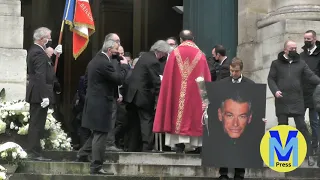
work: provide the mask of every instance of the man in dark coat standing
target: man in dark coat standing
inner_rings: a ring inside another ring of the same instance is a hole
[[[212,52],[213,58],[215,61],[215,63],[211,66],[213,66],[215,70],[216,71],[212,73],[212,72],[210,69],[212,80],[213,81],[219,81],[225,78],[230,76],[230,71],[229,67],[231,63],[231,59],[229,59],[226,55],[226,49],[221,45],[217,45],[213,48]]]
[[[300,57],[296,50],[297,50],[297,45],[294,41],[288,40],[284,46],[284,51],[278,54],[278,59],[272,62],[269,73],[268,78],[268,84],[271,91],[275,97],[275,101],[276,115],[278,118],[278,125],[288,125],[288,117],[293,117],[297,128],[304,136],[306,140],[308,147],[307,157],[309,166],[313,166],[315,163],[312,154],[311,142],[310,137],[304,118],[305,111],[302,87],[302,80],[303,80],[315,85],[320,84],[320,78],[315,74],[312,71],[304,61],[300,60]]]
[[[108,40],[103,43],[102,52],[97,54],[89,63],[87,69],[88,82],[87,83],[87,90],[83,114],[82,126],[91,130],[92,132],[90,137],[78,153],[78,161],[87,161],[88,154],[92,153],[92,161],[90,167],[90,174],[111,174],[113,173],[108,173],[102,169],[102,167],[104,160],[104,154],[106,147],[108,133],[112,128],[112,109],[113,105],[115,88],[123,83],[124,79],[129,68],[128,63],[125,59],[120,61],[121,65],[115,66],[113,65],[112,60],[117,58],[119,45],[116,41]]]
[[[169,44],[165,41],[159,40],[151,47],[150,52],[145,53],[140,57],[138,62],[135,66],[133,70],[131,75],[128,80],[128,88],[124,95],[124,100],[127,104],[128,116],[132,118],[129,122],[130,131],[129,132],[129,138],[128,151],[131,152],[140,151],[141,144],[139,139],[141,135],[142,143],[142,151],[151,151],[153,147],[153,142],[154,136],[152,132],[156,102],[157,102],[161,82],[160,77],[160,64],[159,59],[166,56],[170,50]]]
[[[234,58],[233,58],[231,63],[230,66],[230,76],[223,79],[219,82],[230,83],[234,83],[251,84],[255,84],[255,82],[243,76],[242,72],[243,68],[243,61],[236,57]],[[245,169],[243,168],[235,168],[234,179],[236,180],[240,180],[244,179]],[[225,180],[229,179],[228,174],[228,168],[226,167],[221,167],[219,171],[220,175],[219,179],[225,179]]]
[[[106,151],[111,151],[118,152],[123,150],[117,148],[115,144],[115,140],[116,132],[115,126],[117,119],[117,101],[119,97],[118,85],[117,88],[114,88],[114,97],[112,111],[112,119],[111,123],[112,129],[108,134],[107,141]],[[125,51],[124,50],[120,43],[120,37],[115,33],[110,33],[105,36],[105,41],[110,40],[116,41],[119,45],[119,50],[123,51]],[[111,61],[115,67],[118,66],[118,62],[123,59],[124,59],[122,51],[120,55],[120,51],[117,54]]]
[[[304,37],[305,45],[302,47],[303,51],[300,55],[301,59],[304,60],[311,70],[319,77],[320,77],[320,42],[318,41],[317,40],[316,36],[316,32],[312,30],[308,30],[304,35]],[[307,82],[308,81],[303,81],[303,91],[304,97],[305,109],[309,108],[309,114],[310,124],[312,132],[312,146],[314,154],[317,150],[319,142],[318,138],[319,130],[318,131],[319,126],[318,113],[315,111],[313,102],[312,98],[314,90],[316,86]]]
[[[45,51],[46,48],[50,46],[52,42],[51,37],[51,30],[45,27],[42,27],[35,30],[33,35],[34,43],[30,48],[28,52],[27,59],[27,70],[28,82],[26,90],[26,102],[30,103],[30,119],[28,133],[28,145],[27,151],[29,157],[35,160],[49,160],[42,157],[41,154],[41,149],[40,140],[43,136],[45,123],[47,118],[47,113],[49,105],[54,104],[54,91],[53,91],[55,79],[55,74],[52,61],[48,56]],[[62,46],[58,45],[55,49],[55,53],[62,53]]]

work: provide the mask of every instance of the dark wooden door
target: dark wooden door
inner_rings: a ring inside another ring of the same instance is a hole
[[[238,43],[238,0],[184,0],[184,16],[183,22],[184,28],[192,30],[195,36],[195,40],[199,47],[205,52],[207,56],[212,56],[211,52],[215,44],[220,44],[224,45],[227,49],[227,55],[231,57],[236,56],[237,47]]]
[[[108,33],[117,33],[121,39],[121,44],[126,51],[133,53],[135,57],[139,51],[147,51],[156,40],[165,39],[171,36],[177,37],[182,28],[182,24],[183,16],[175,12],[172,7],[178,5],[182,5],[182,0],[163,0],[159,1],[153,0],[90,0],[91,7],[95,22],[96,31],[90,38],[89,44],[83,53],[75,61],[72,55],[72,32],[69,31],[68,25],[65,25],[62,44],[63,46],[63,53],[59,60],[58,70],[57,74],[59,81],[62,86],[63,90],[61,98],[61,112],[64,116],[65,122],[72,122],[72,117],[71,110],[72,106],[71,103],[77,88],[79,77],[84,74],[87,65],[94,55],[101,49],[104,38]],[[39,0],[24,0],[22,3],[22,14],[25,19],[24,32],[24,48],[28,49],[33,42],[32,37],[33,31],[37,28],[43,26],[47,27],[52,30],[53,48],[57,45],[65,3],[65,1]],[[141,34],[138,36],[135,34]]]

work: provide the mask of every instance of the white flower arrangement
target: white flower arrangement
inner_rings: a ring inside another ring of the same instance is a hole
[[[202,117],[202,124],[207,126],[206,127],[209,135],[209,129],[208,116],[208,112],[207,114],[208,107],[210,103],[208,97],[207,91],[206,89],[205,80],[203,76],[200,76],[195,79],[195,80],[198,86],[200,95],[202,102],[202,104],[206,107],[201,107],[205,109],[204,110]]]
[[[13,102],[0,102],[0,134],[4,133],[9,129],[13,131],[17,131],[17,135],[27,135],[28,133],[30,115],[29,114],[29,109],[30,105],[24,101],[15,101]],[[45,126],[45,130],[50,133],[48,133],[47,137],[41,140],[42,149],[51,150],[65,150],[70,151],[72,150],[71,143],[71,139],[67,137],[67,135],[61,128],[61,123],[56,120],[53,116],[53,110],[49,109]]]
[[[6,180],[7,178],[7,174],[6,176],[7,171],[4,167],[0,165],[0,180]]]
[[[7,178],[7,169],[0,165],[0,180],[6,180]]]
[[[13,142],[7,142],[5,143],[0,145],[0,154],[1,160],[5,160],[6,161],[10,164],[16,164],[22,161],[22,160],[27,158],[27,154],[21,147],[21,146]]]

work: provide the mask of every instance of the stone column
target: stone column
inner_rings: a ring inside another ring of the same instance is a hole
[[[246,15],[245,17],[239,9],[239,18],[243,20],[242,24],[239,20],[239,40],[242,36],[243,42],[239,41],[238,54],[245,62],[245,73],[252,79],[259,83],[267,83],[267,78],[272,61],[277,59],[278,53],[283,50],[284,42],[289,39],[296,41],[301,48],[303,44],[303,35],[306,30],[312,29],[320,33],[320,0],[306,0],[302,1],[298,0],[271,0],[265,1],[261,0],[246,0],[247,3],[242,10]],[[275,115],[274,98],[268,87],[267,92],[267,104],[266,117],[268,120],[267,129],[277,125],[277,119]],[[264,12],[259,9],[259,7],[264,7]],[[289,124],[294,125],[293,121],[291,119]],[[251,12],[258,9],[256,13]],[[297,51],[302,52],[299,47]],[[241,31],[243,35],[240,37]]]
[[[0,0],[0,21],[1,25],[0,32],[1,36],[0,37],[0,89],[5,88],[6,92],[6,101],[25,99],[26,85],[26,56],[27,52],[23,48],[23,30],[24,20],[21,16],[21,4],[20,0]]]
[[[264,18],[258,22],[258,27],[260,28],[288,19],[293,20],[304,20],[319,21],[320,19],[320,1],[318,0],[271,0],[270,3],[269,7],[270,7],[268,15]]]

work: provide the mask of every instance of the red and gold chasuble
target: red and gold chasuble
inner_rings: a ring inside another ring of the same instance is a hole
[[[205,81],[210,81],[211,77],[208,65],[205,56],[199,48],[191,41],[185,41],[170,54],[165,67],[157,106],[153,129],[154,133],[167,133],[188,136],[193,136],[195,137],[202,136],[202,102],[195,79],[200,76],[204,77]]]

